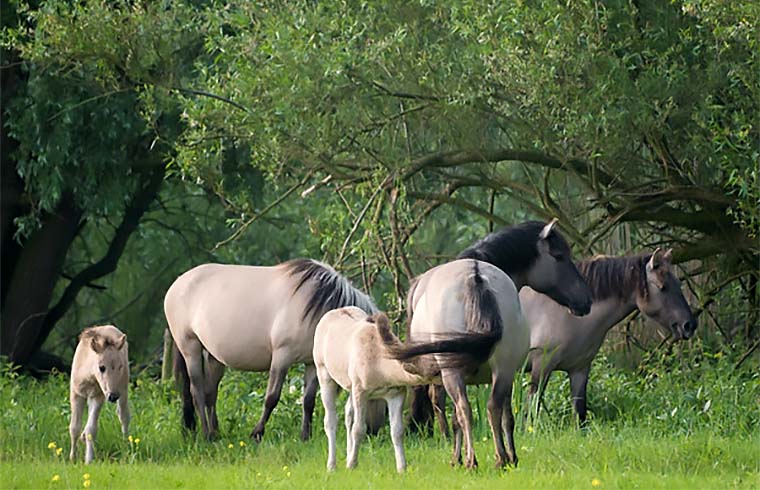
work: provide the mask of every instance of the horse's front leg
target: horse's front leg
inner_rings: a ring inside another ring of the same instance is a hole
[[[272,412],[278,403],[281,395],[282,388],[288,369],[291,364],[276,356],[277,352],[275,351],[272,359],[265,401],[264,410],[260,419],[250,435],[256,442],[260,442],[263,437],[265,430],[265,426]]]
[[[77,444],[80,437],[80,433],[82,426],[82,417],[87,399],[72,392],[70,395],[71,417],[69,429],[70,435],[70,440],[71,444],[69,457],[71,461],[74,461],[76,457]]]
[[[327,471],[333,471],[336,469],[337,423],[337,417],[336,402],[338,391],[338,386],[330,377],[329,373],[324,370],[319,373],[319,383],[321,387],[321,398],[325,410],[324,421],[324,428],[328,441],[328,452]]]
[[[588,366],[583,369],[569,373],[571,393],[573,404],[578,416],[579,425],[582,429],[586,424],[587,410],[586,404],[587,394],[586,395],[588,378],[589,376],[590,366]]]
[[[512,376],[504,376],[497,374],[498,372],[494,370],[492,380],[492,387],[490,396],[487,405],[488,416],[494,442],[496,455],[496,466],[500,468],[504,467],[508,462],[513,465],[517,465],[517,460],[513,441],[514,419],[511,408]],[[506,431],[509,447],[509,451],[505,450],[503,435]],[[504,419],[504,431],[502,431],[502,416]]]
[[[119,398],[117,408],[117,413],[121,426],[123,435],[127,438],[129,431],[129,426],[131,418],[131,413],[129,408],[128,399],[128,395],[125,391],[124,395]]]
[[[477,464],[474,449],[474,443],[472,431],[472,414],[471,407],[466,392],[466,386],[463,374],[461,370],[449,369],[442,370],[442,380],[445,388],[449,395],[453,400],[460,428],[463,433],[466,451],[465,456],[465,467],[469,469],[476,468]]]
[[[86,445],[85,464],[89,464],[94,458],[94,445],[98,429],[98,420],[100,411],[104,402],[105,398],[101,396],[99,397],[90,397],[88,400],[88,420],[83,433]]]
[[[310,439],[311,435],[313,415],[317,391],[319,384],[317,378],[317,371],[314,364],[305,364],[304,383],[303,408],[303,413],[301,433],[301,439],[304,441]]]

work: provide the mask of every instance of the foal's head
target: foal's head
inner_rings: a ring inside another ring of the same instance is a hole
[[[663,253],[657,248],[646,263],[645,270],[645,281],[638,290],[636,301],[638,307],[642,312],[670,330],[675,337],[682,339],[688,339],[692,337],[697,327],[697,323],[682,293],[680,282],[673,272],[671,258],[672,248]]]
[[[582,316],[590,312],[592,297],[590,289],[580,274],[573,261],[570,248],[563,236],[555,228],[556,218],[541,229],[536,240],[537,257],[524,275],[526,285],[539,292],[547,295],[557,302],[566,307],[575,315]]]
[[[98,331],[98,326],[84,331],[79,341],[84,342],[91,351],[91,358],[90,369],[94,370],[94,375],[103,393],[109,402],[115,402],[128,390],[128,360],[126,342],[126,335],[122,333],[114,334],[106,334]]]

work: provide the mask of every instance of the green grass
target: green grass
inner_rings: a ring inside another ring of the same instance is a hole
[[[409,471],[397,476],[387,429],[363,444],[357,470],[345,470],[344,432],[339,432],[339,468],[333,475],[325,472],[326,442],[321,427],[321,409],[315,416],[314,438],[306,444],[298,441],[300,418],[300,378],[293,376],[267,428],[264,442],[257,446],[247,438],[262,409],[265,376],[247,373],[228,373],[223,382],[219,408],[222,437],[211,443],[182,433],[177,392],[143,375],[132,385],[131,396],[133,422],[130,432],[140,443],[122,440],[113,404],[106,406],[101,416],[95,464],[68,463],[68,379],[61,375],[40,382],[6,370],[0,377],[0,488],[84,488],[84,473],[90,474],[91,488],[401,488],[594,488],[638,488],[760,488],[760,376],[755,365],[735,371],[729,359],[703,354],[686,359],[675,356],[654,363],[640,373],[614,368],[603,356],[595,364],[589,391],[591,418],[588,430],[580,431],[574,425],[565,375],[554,375],[547,391],[546,409],[537,421],[523,423],[519,415],[516,438],[520,467],[503,471],[493,468],[493,447],[484,412],[487,387],[471,387],[480,468],[474,472],[449,466],[450,444],[441,438],[405,437]],[[524,381],[516,389],[516,402],[519,406]],[[52,442],[63,449],[61,456],[47,446]]]

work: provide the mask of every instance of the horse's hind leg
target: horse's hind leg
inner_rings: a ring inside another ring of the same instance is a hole
[[[466,450],[465,461],[465,467],[469,469],[477,467],[477,462],[474,451],[474,444],[472,430],[472,414],[471,407],[466,392],[466,385],[464,381],[463,373],[459,370],[446,369],[442,371],[442,380],[447,392],[451,397],[454,403],[459,424],[463,433]]]
[[[448,438],[450,434],[445,412],[446,408],[446,392],[442,385],[433,384],[435,385],[430,385],[430,390],[434,413],[438,422],[440,433],[446,438]]]
[[[205,409],[206,405],[205,398],[205,378],[203,370],[203,347],[197,339],[187,341],[183,342],[177,346],[185,360],[190,383],[190,393],[196,410],[200,419],[203,433],[206,438],[210,438],[210,434],[208,421]]]
[[[219,432],[219,424],[216,410],[216,406],[218,395],[220,381],[224,374],[225,366],[209,353],[206,353],[206,361],[205,402],[205,407],[211,438],[217,436]]]
[[[74,461],[76,457],[76,451],[82,425],[82,418],[86,401],[84,397],[79,396],[72,392],[70,396],[71,412],[71,419],[69,428],[71,444],[69,457],[71,461]]]
[[[456,407],[454,406],[452,411],[451,424],[453,435],[453,448],[451,462],[451,466],[457,466],[462,464],[462,434],[461,427],[458,421]]]
[[[279,358],[276,350],[273,354],[268,383],[265,401],[264,410],[260,419],[250,435],[256,442],[260,442],[265,432],[265,426],[272,412],[278,403],[280,398],[282,386],[288,369],[291,363]]]
[[[319,384],[317,380],[317,370],[314,364],[305,364],[304,384],[303,407],[303,413],[301,435],[301,439],[304,441],[308,440],[311,436],[312,423],[317,391]]]
[[[401,390],[401,393],[392,397],[386,398],[389,413],[391,434],[395,455],[397,471],[400,473],[404,471],[406,467],[406,462],[403,443],[403,408],[405,392]]]

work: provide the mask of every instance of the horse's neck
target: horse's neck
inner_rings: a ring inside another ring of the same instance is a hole
[[[524,274],[516,273],[509,273],[504,269],[503,269],[512,280],[518,292],[524,287],[527,286],[527,279]]]
[[[601,335],[605,335],[612,328],[637,308],[634,297],[622,298],[612,297],[601,301],[594,301],[591,314],[596,321],[594,327]]]

